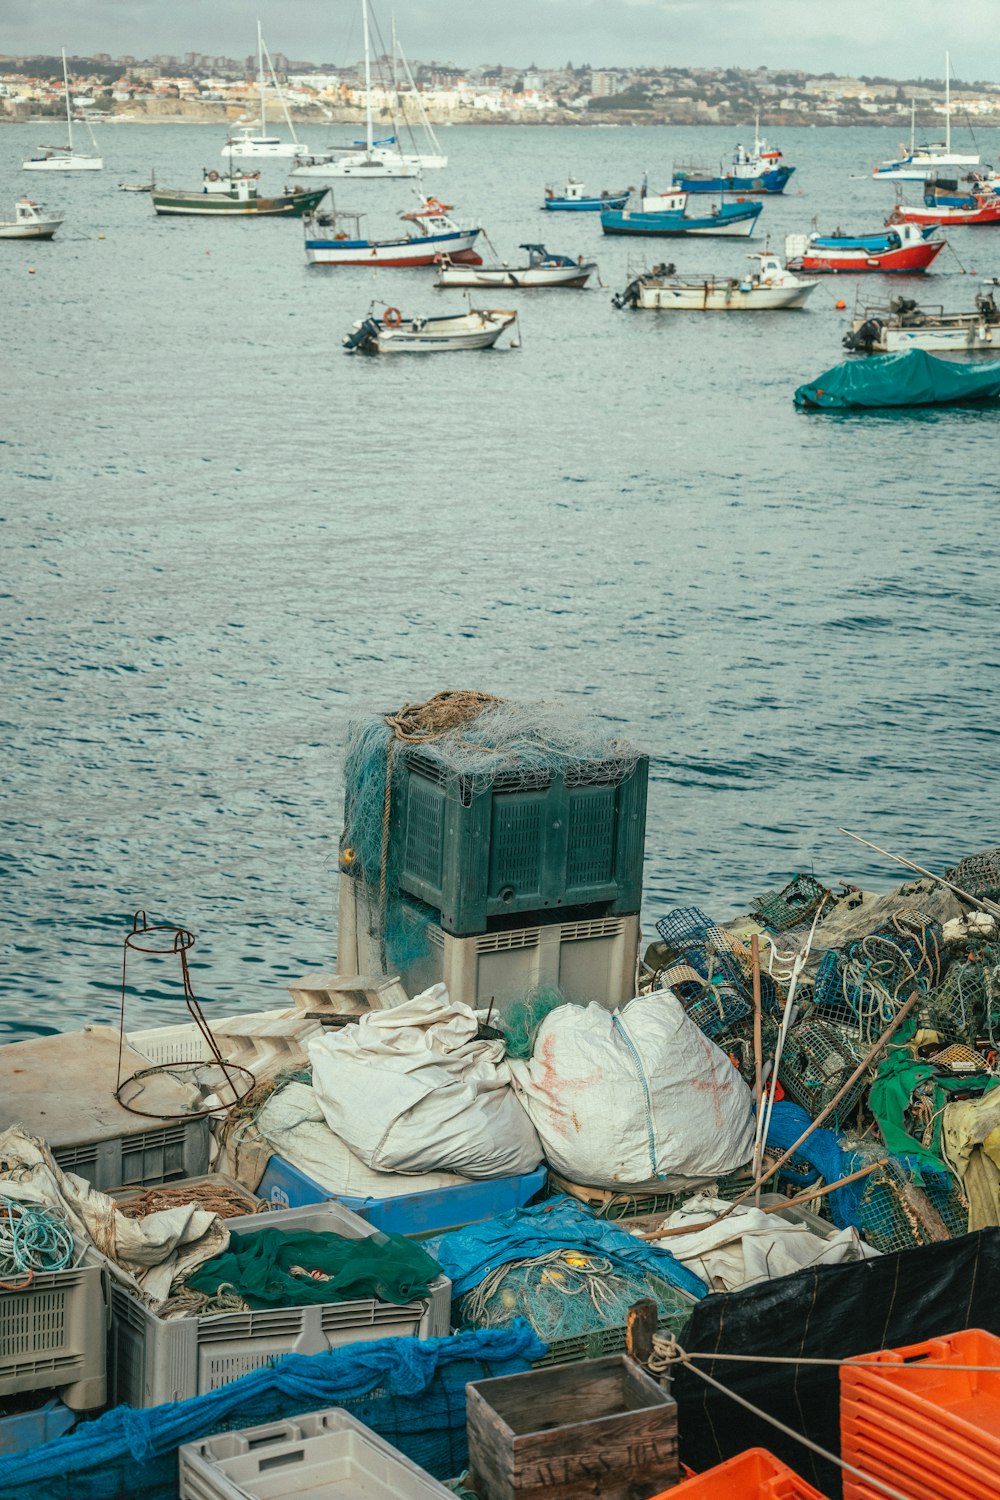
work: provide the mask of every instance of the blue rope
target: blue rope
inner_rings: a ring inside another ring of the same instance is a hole
[[[0,1277],[43,1271],[56,1271],[68,1268],[73,1262],[75,1251],[73,1236],[67,1224],[50,1208],[18,1200],[5,1198],[0,1200]]]

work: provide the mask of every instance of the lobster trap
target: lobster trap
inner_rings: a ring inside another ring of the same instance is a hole
[[[811,919],[823,901],[832,893],[811,875],[798,873],[780,891],[763,893],[751,902],[749,911],[764,926],[774,932],[785,932]]]
[[[883,1162],[861,1183],[857,1209],[857,1226],[863,1239],[881,1253],[891,1253],[939,1242],[965,1233],[968,1225],[968,1202],[955,1180],[947,1173],[924,1174],[924,1180],[918,1184],[903,1162],[893,1156],[885,1159],[885,1146],[878,1142],[859,1141],[845,1146],[844,1173],[858,1170],[875,1162]]]
[[[941,984],[929,993],[919,1008],[919,1024],[921,1028],[936,1031],[945,1039],[963,1042],[972,1047],[979,1038],[988,1039],[995,1047],[1000,1040],[1000,945],[973,942],[967,955],[962,959],[953,961]]]
[[[975,898],[993,900],[1000,899],[1000,847],[996,847],[964,858],[954,867],[945,872],[945,880]]]
[[[813,999],[826,1018],[850,1027],[861,1040],[871,1044],[892,1021],[914,989],[927,993],[941,985],[947,964],[940,923],[913,912],[897,912],[881,927],[824,955],[815,976]]]
[[[866,1050],[848,1026],[815,1016],[799,1022],[789,1030],[784,1043],[779,1070],[779,1079],[787,1094],[813,1117],[828,1106],[862,1061]],[[848,1118],[861,1101],[870,1084],[870,1078],[863,1073],[840,1103],[837,1114],[840,1119]]]
[[[660,971],[659,982],[675,993],[689,1016],[708,1037],[717,1038],[729,1034],[753,1013],[753,961],[750,949],[697,908],[675,910],[657,923],[657,929],[674,962]],[[760,972],[761,1010],[769,1015],[778,1012],[784,1004],[784,993],[775,979],[765,972]]]

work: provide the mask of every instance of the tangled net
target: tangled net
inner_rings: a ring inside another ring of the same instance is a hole
[[[895,913],[885,925],[824,955],[816,974],[813,998],[825,1017],[851,1025],[863,1041],[876,1041],[914,989],[925,992],[935,989],[941,982],[947,962],[942,946],[941,924],[912,911]]]
[[[242,1187],[228,1184],[219,1179],[214,1182],[194,1183],[187,1186],[161,1186],[149,1188],[117,1204],[118,1210],[127,1217],[135,1219],[154,1212],[194,1203],[200,1208],[224,1218],[242,1216],[269,1211],[271,1206]]]
[[[630,1307],[641,1298],[654,1298],[660,1311],[661,1325],[680,1331],[690,1316],[693,1298],[649,1273],[618,1266],[609,1258],[570,1248],[560,1248],[539,1256],[497,1266],[479,1285],[460,1299],[460,1323],[467,1328],[507,1327],[515,1318],[525,1318],[547,1344],[599,1331],[624,1328]]]
[[[73,1235],[64,1218],[52,1208],[0,1195],[0,1288],[7,1290],[21,1290],[31,1285],[35,1273],[62,1270],[72,1265],[75,1254]],[[11,1278],[22,1278],[26,1280],[14,1282]]]

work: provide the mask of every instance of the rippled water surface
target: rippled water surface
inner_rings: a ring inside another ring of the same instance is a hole
[[[996,808],[998,635],[997,411],[974,409],[891,415],[799,415],[792,390],[837,361],[856,279],[828,278],[806,312],[726,317],[615,312],[608,300],[642,250],[687,269],[740,269],[745,241],[604,241],[595,218],[539,213],[542,185],[573,173],[597,188],[666,179],[673,156],[718,159],[735,138],[722,130],[458,128],[441,132],[452,162],[431,189],[484,226],[505,259],[526,239],[565,253],[597,252],[606,288],[585,292],[479,293],[478,303],[521,307],[522,348],[441,358],[348,359],[339,342],[374,297],[416,314],[462,305],[461,293],[435,291],[432,271],[307,270],[298,223],[155,220],[148,196],[117,192],[121,179],[191,187],[218,158],[219,134],[205,128],[123,125],[101,131],[104,174],[43,179],[18,165],[53,126],[0,130],[0,218],[26,188],[67,217],[53,245],[2,245],[6,338],[0,377],[1,636],[0,1034],[116,1018],[122,935],[137,906],[198,933],[196,983],[203,1000],[228,1009],[281,1003],[286,979],[334,958],[341,738],[352,707],[392,707],[451,685],[584,701],[652,752],[645,921],[692,900],[725,917],[798,868],[889,885],[894,871],[836,833],[844,823],[935,867],[1000,840]],[[895,149],[891,131],[783,130],[778,142],[799,169],[786,199],[766,202],[760,232],[877,226],[893,189],[855,175]],[[1000,231],[957,230],[936,275],[895,286],[953,308],[971,307],[978,275],[1000,273]],[[371,233],[388,235],[411,185],[351,183],[341,206],[366,209]],[[183,1017],[165,973],[149,971],[129,1009],[130,1026]],[[875,302],[893,280],[874,277],[861,295]]]

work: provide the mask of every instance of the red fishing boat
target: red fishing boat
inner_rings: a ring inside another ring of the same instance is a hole
[[[831,235],[787,235],[785,241],[786,262],[789,270],[826,273],[847,272],[917,273],[926,271],[947,242],[942,239],[928,239],[927,231],[914,224],[904,222],[871,235],[851,236],[838,231]]]
[[[900,203],[890,213],[886,221],[887,226],[906,224],[922,226],[944,226],[1000,223],[1000,197],[991,192],[987,195],[979,194],[972,195],[971,206],[950,204],[926,203],[920,206],[912,206]]]

